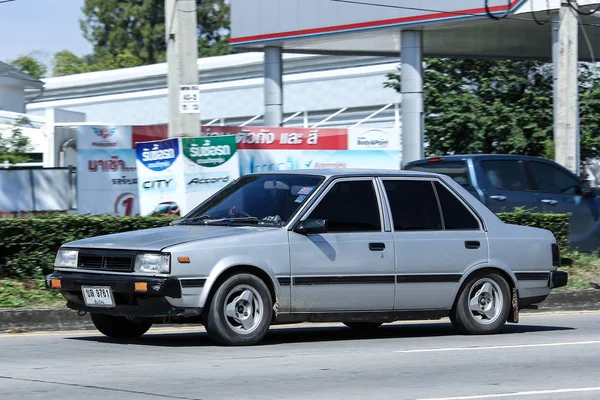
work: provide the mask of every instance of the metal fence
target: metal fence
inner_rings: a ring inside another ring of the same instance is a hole
[[[33,215],[46,212],[57,211],[65,212],[76,209],[76,172],[74,168],[36,168],[17,168],[0,170],[0,217],[9,217]]]

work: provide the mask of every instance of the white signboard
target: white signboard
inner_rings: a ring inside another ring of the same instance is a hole
[[[180,113],[200,113],[200,89],[199,85],[180,85]]]
[[[181,138],[141,143],[137,144],[138,187],[140,195],[141,215],[147,215],[154,214],[183,216],[220,189],[239,177],[239,161],[236,149],[236,139],[234,135],[208,138]]]
[[[160,214],[175,215],[181,215],[185,195],[184,188],[182,184],[181,145],[180,139],[169,139],[157,141],[137,143],[138,188],[140,196],[140,207],[142,215]]]
[[[78,130],[77,145],[77,201],[79,214],[128,216],[139,215],[135,149],[131,149],[132,145],[131,126],[80,126]]]

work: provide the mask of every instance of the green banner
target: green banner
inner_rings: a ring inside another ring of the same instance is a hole
[[[186,138],[182,138],[183,152],[184,156],[197,165],[208,168],[217,167],[225,163],[233,157],[236,151],[236,136],[220,136],[218,137]]]

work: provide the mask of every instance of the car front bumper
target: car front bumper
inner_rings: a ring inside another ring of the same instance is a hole
[[[111,275],[76,272],[56,272],[45,277],[46,289],[59,291],[66,299],[68,308],[75,310],[119,316],[138,317],[192,317],[200,315],[202,308],[193,308],[175,307],[168,302],[167,298],[178,299],[182,297],[182,287],[179,279],[170,277],[158,277]],[[114,302],[114,307],[98,307],[87,305],[83,297],[82,286],[91,286],[110,287]],[[145,284],[146,291],[136,290],[136,284]],[[59,286],[56,282],[60,282]]]

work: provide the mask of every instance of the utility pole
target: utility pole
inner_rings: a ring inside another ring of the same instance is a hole
[[[183,135],[195,137],[200,136],[200,110],[198,76],[197,62],[198,58],[197,23],[197,10],[196,1],[184,0],[165,0],[165,24],[167,45],[168,83],[168,101],[169,117],[168,130],[169,138]]]
[[[561,0],[558,25],[558,34],[554,39],[553,52],[559,51],[554,57],[555,96],[554,104],[556,108],[554,116],[555,161],[574,173],[579,175],[580,154],[579,110],[578,97],[578,12],[571,7],[577,7],[574,1],[569,4],[568,0]]]

